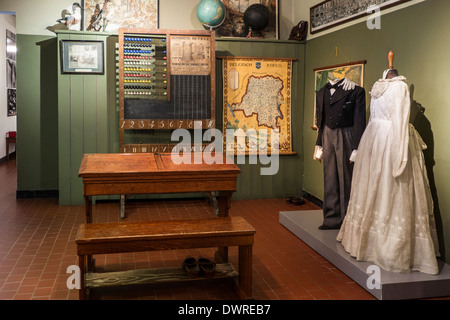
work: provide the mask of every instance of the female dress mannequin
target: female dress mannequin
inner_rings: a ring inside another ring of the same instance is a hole
[[[372,262],[389,271],[398,272],[410,272],[414,270],[436,275],[439,271],[436,258],[439,254],[437,236],[433,212],[433,204],[422,151],[426,147],[417,131],[409,124],[410,98],[408,87],[403,76],[397,76],[391,67],[383,73],[383,78],[375,83],[371,92],[370,120],[363,135],[356,155],[349,206],[343,223],[337,237],[347,252],[358,260]]]

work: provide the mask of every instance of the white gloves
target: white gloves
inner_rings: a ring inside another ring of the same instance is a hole
[[[338,85],[341,86],[346,91],[352,90],[355,89],[356,85],[357,84],[347,78],[343,78],[345,79]]]
[[[314,153],[313,158],[313,160],[317,160],[321,161],[323,158],[323,147],[321,146],[317,146],[316,144]],[[353,150],[351,155],[349,161],[354,163],[356,158],[357,152],[357,150]]]
[[[353,150],[351,155],[350,158],[350,162],[353,162],[354,163],[356,159],[357,151],[358,150]]]
[[[316,144],[314,153],[313,158],[313,160],[321,160],[323,157],[323,147],[319,146],[317,146]]]

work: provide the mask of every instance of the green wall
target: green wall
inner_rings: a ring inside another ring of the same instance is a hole
[[[450,256],[450,198],[447,194],[450,189],[450,151],[447,140],[450,135],[450,127],[447,122],[450,117],[448,89],[450,85],[448,74],[450,68],[448,32],[450,28],[450,21],[448,15],[450,4],[449,0],[429,0],[422,3],[381,17],[381,30],[369,30],[364,22],[325,36],[308,41],[305,68],[305,92],[303,134],[304,138],[303,151],[304,156],[303,167],[304,176],[303,183],[304,190],[320,199],[323,199],[323,182],[322,165],[312,158],[317,133],[310,128],[313,120],[314,92],[314,68],[361,60],[367,60],[364,86],[367,94],[367,108],[369,108],[371,87],[381,77],[383,72],[388,66],[387,54],[391,50],[395,52],[395,66],[408,80],[415,102],[420,104],[425,108],[425,112],[421,117],[411,119],[419,121],[417,128],[431,148],[425,154],[429,165],[434,157],[435,164],[430,173],[434,173],[436,190],[435,195],[436,214],[439,225],[441,248],[445,246],[446,256]],[[339,49],[337,58],[335,53],[337,45]]]
[[[58,181],[57,170],[58,166],[57,129],[57,114],[56,67],[57,63],[55,47],[51,37],[22,35],[18,34],[17,39],[18,50],[17,55],[17,108],[18,112],[17,123],[17,129],[19,133],[17,139],[17,173],[18,195],[23,192],[32,196],[39,195],[46,191],[58,190]]]
[[[105,42],[106,75],[70,75],[60,74],[58,61],[58,114],[59,202],[63,205],[83,204],[81,179],[77,175],[82,156],[86,153],[97,153],[118,152],[118,106],[115,92],[116,84],[115,46],[118,36],[105,34],[101,35],[84,32],[67,32],[58,32],[58,42],[63,39],[78,40],[100,40]],[[303,122],[302,115],[305,44],[291,41],[235,40],[218,40],[216,46],[217,56],[231,55],[236,56],[269,57],[287,57],[296,59],[293,66],[292,115],[293,148],[298,154],[280,157],[278,173],[272,176],[260,176],[260,165],[250,165],[247,157],[245,164],[239,164],[242,172],[238,180],[238,189],[234,196],[235,199],[247,199],[270,198],[299,195],[302,187],[302,129],[294,124]],[[216,76],[217,86],[216,116],[217,128],[222,129],[222,65],[217,59],[217,72]]]

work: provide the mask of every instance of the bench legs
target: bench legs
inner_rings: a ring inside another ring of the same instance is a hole
[[[241,299],[246,300],[253,299],[252,294],[252,245],[248,246],[239,246],[238,261],[239,264],[238,269],[239,276],[238,277],[238,285],[236,291]]]
[[[84,300],[85,298],[85,284],[86,260],[84,255],[78,255],[79,260],[80,276],[80,283],[79,296],[79,300]]]

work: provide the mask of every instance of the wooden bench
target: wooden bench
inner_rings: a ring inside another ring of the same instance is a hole
[[[200,278],[190,278],[181,267],[177,268],[140,270],[104,273],[93,273],[87,262],[87,257],[96,254],[103,254],[148,251],[217,247],[238,246],[238,274],[234,269],[232,265],[226,261],[217,265],[214,278],[234,277],[235,290],[241,299],[252,299],[252,247],[254,240],[255,229],[242,217],[221,217],[219,218],[189,220],[141,222],[99,223],[80,225],[76,240],[81,275],[79,296],[80,300],[86,299],[86,290],[97,287],[137,284],[145,284],[168,281],[184,281],[195,280]]]

